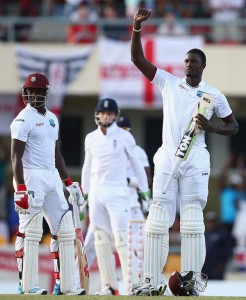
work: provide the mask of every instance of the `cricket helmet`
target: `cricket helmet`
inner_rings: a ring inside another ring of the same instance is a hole
[[[119,113],[119,109],[117,103],[114,99],[110,98],[105,98],[100,100],[99,100],[96,108],[96,112],[105,112],[103,111],[115,112],[117,114]]]
[[[122,128],[127,129],[125,130],[131,131],[131,122],[129,118],[124,116],[120,116],[117,122],[117,125]]]
[[[101,126],[106,128],[112,125],[116,120],[119,115],[120,111],[118,107],[117,103],[114,99],[110,98],[105,98],[98,101],[95,112],[95,121],[97,125]],[[109,118],[105,121],[103,121],[99,116],[99,115],[97,114],[101,112],[113,112],[117,115],[113,117],[107,117]]]
[[[169,279],[169,287],[174,296],[199,296],[199,291],[204,291],[207,285],[207,275],[200,273],[191,271],[179,273],[180,272],[174,271],[176,272],[173,272]]]
[[[35,107],[39,107],[43,105],[46,101],[49,93],[49,82],[47,78],[44,74],[38,73],[30,73],[26,78],[24,83],[22,87],[22,94],[23,100],[25,104],[29,103],[33,106]],[[27,94],[27,89],[33,89],[31,90],[38,89],[38,90],[42,89],[43,91],[41,95],[35,95],[35,96]]]

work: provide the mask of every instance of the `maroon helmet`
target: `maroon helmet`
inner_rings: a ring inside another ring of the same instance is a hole
[[[49,82],[47,78],[44,74],[38,73],[30,73],[26,78],[24,83],[22,87],[22,92],[23,100],[25,104],[30,103],[32,106],[37,107],[44,105],[45,102],[49,93]],[[31,89],[35,90],[36,89],[43,90],[42,94],[33,96],[27,94],[27,89]]]
[[[173,273],[172,274],[169,279],[169,287],[174,296],[199,296],[199,290],[200,292],[204,291],[207,285],[207,275],[206,275],[202,273],[194,272],[192,271],[179,273],[177,271]]]

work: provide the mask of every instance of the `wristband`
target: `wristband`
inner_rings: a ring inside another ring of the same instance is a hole
[[[27,191],[26,186],[25,184],[18,184],[17,186],[17,190],[18,192],[21,191]]]
[[[141,28],[139,29],[135,29],[133,26],[133,31],[137,32],[141,32]]]
[[[64,180],[63,181],[66,186],[69,186],[73,184],[73,183],[70,177]]]

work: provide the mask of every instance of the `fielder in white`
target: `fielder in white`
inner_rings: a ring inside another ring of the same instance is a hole
[[[38,73],[32,73],[26,77],[22,91],[23,100],[26,106],[11,123],[11,154],[15,193],[14,194],[15,208],[19,215],[19,227],[15,247],[17,261],[19,273],[19,281],[18,294],[47,294],[47,290],[39,287],[38,272],[38,248],[42,235],[42,221],[44,216],[49,226],[52,236],[50,249],[54,263],[55,284],[53,294],[58,295],[80,295],[85,294],[85,289],[75,287],[75,252],[74,248],[75,232],[72,215],[63,191],[63,182],[69,192],[72,201],[76,201],[80,207],[84,201],[80,184],[72,182],[67,173],[64,161],[58,146],[58,137],[59,125],[56,116],[44,106],[49,92],[49,81],[45,75]]]
[[[140,194],[139,196],[138,180],[131,166],[130,160],[128,161],[127,172],[127,179],[129,190],[129,195],[128,193],[130,208],[131,209],[130,218],[132,220],[144,220],[145,218],[144,213],[147,213],[149,208],[150,203],[147,203],[147,201],[142,201],[142,205],[144,206],[142,211],[141,204],[139,200]],[[96,255],[94,243],[94,236],[92,228],[92,224],[90,223],[86,234],[85,243],[85,248],[87,256],[88,263],[89,269],[93,263],[96,258]],[[136,144],[136,149],[138,156],[140,159],[141,163],[145,170],[148,182],[149,189],[151,190],[152,184],[152,179],[150,167],[148,157],[144,149],[137,145]],[[129,118],[122,116],[120,116],[117,122],[118,126],[130,132],[131,130],[131,122]],[[133,250],[136,251],[137,238],[135,235],[137,232],[137,225],[133,229],[134,239],[133,237],[134,245]],[[113,239],[113,234],[111,233],[109,238]]]
[[[131,46],[131,59],[138,69],[146,76],[149,81],[158,86],[163,98],[163,124],[162,145],[154,156],[155,170],[153,184],[153,203],[150,208],[145,229],[146,230],[144,255],[144,282],[133,285],[133,294],[138,295],[158,295],[163,293],[165,289],[162,271],[167,259],[169,248],[169,237],[168,232],[174,221],[176,210],[176,200],[178,192],[180,193],[180,208],[181,222],[180,226],[181,236],[181,272],[188,272],[184,280],[194,280],[194,274],[200,274],[206,256],[205,248],[203,210],[206,204],[208,193],[208,183],[210,171],[210,160],[205,141],[205,131],[225,135],[232,135],[238,133],[238,125],[226,98],[221,92],[205,83],[202,79],[202,74],[206,64],[206,56],[200,49],[192,49],[186,53],[184,61],[185,77],[181,79],[163,70],[157,68],[145,58],[141,42],[141,24],[149,18],[151,11],[144,9],[139,9],[134,16]],[[167,193],[163,195],[163,188],[172,168],[175,158],[175,152],[180,142],[184,132],[190,121],[194,109],[200,101],[199,97],[204,92],[211,94],[215,97],[215,102],[207,118],[200,114],[196,115],[196,124],[201,130],[191,150],[187,160],[182,162],[175,176]],[[186,294],[197,295],[194,284],[189,284],[184,288]],[[209,120],[214,112],[221,120],[221,124],[214,124]],[[174,282],[178,282],[184,277],[180,277]]]
[[[127,235],[128,221],[130,217],[130,200],[128,197],[127,174],[127,165],[129,160],[139,180],[139,187],[143,198],[148,200],[150,195],[145,171],[137,155],[135,141],[132,135],[128,132],[117,126],[116,121],[119,114],[119,109],[115,99],[105,98],[98,102],[95,113],[95,118],[98,128],[86,136],[85,143],[85,158],[82,170],[82,184],[85,194],[88,194],[90,222],[94,233],[96,254],[101,278],[102,290],[97,294],[102,295],[118,295],[118,284],[115,272],[115,263],[112,254],[113,250],[111,237],[113,232],[114,245],[120,259],[124,283],[127,288]]]

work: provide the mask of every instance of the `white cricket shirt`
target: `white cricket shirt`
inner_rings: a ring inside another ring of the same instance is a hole
[[[144,149],[137,145],[136,148],[137,154],[143,167],[148,167],[150,166],[149,162],[148,157]],[[137,182],[138,180],[135,174],[130,162],[128,164],[127,173],[127,177],[130,178],[134,178],[134,181]]]
[[[82,171],[81,181],[84,193],[88,193],[90,185],[94,185],[127,186],[127,171],[128,159],[129,159],[132,167],[139,181],[139,189],[144,192],[148,190],[148,184],[146,174],[137,154],[135,140],[131,133],[117,126],[114,122],[107,130],[107,134],[105,136],[99,127],[94,131],[88,134],[85,139],[85,158]]]
[[[165,71],[166,70],[157,69],[155,76],[152,82],[158,86],[161,92],[163,101],[163,111],[164,115],[163,122],[162,139],[164,147],[177,148],[190,121],[194,110],[200,100],[199,91],[205,92],[215,96],[215,102],[207,118],[210,119],[214,111],[219,118],[224,118],[230,115],[232,111],[226,98],[220,91],[208,85],[203,81],[200,82],[198,87],[192,87],[187,84],[184,78],[179,78]],[[206,147],[204,131],[201,131],[193,145],[193,147]]]
[[[143,167],[148,167],[150,166],[149,162],[148,157],[144,149],[137,145],[136,148],[137,153]],[[139,204],[138,197],[137,188],[133,187],[130,185],[129,184],[130,192],[131,207],[140,207],[140,202]],[[132,167],[131,166],[130,161],[128,164],[127,173],[127,177],[129,178],[138,184],[138,179]],[[146,176],[147,178],[147,173]]]
[[[55,167],[55,147],[56,141],[58,137],[59,126],[57,118],[53,113],[46,109],[45,115],[40,114],[36,109],[32,107],[28,104],[18,115],[12,122],[10,126],[11,134],[11,139],[16,139],[26,143],[24,153],[22,159],[23,167],[30,169],[46,169],[53,170]]]

